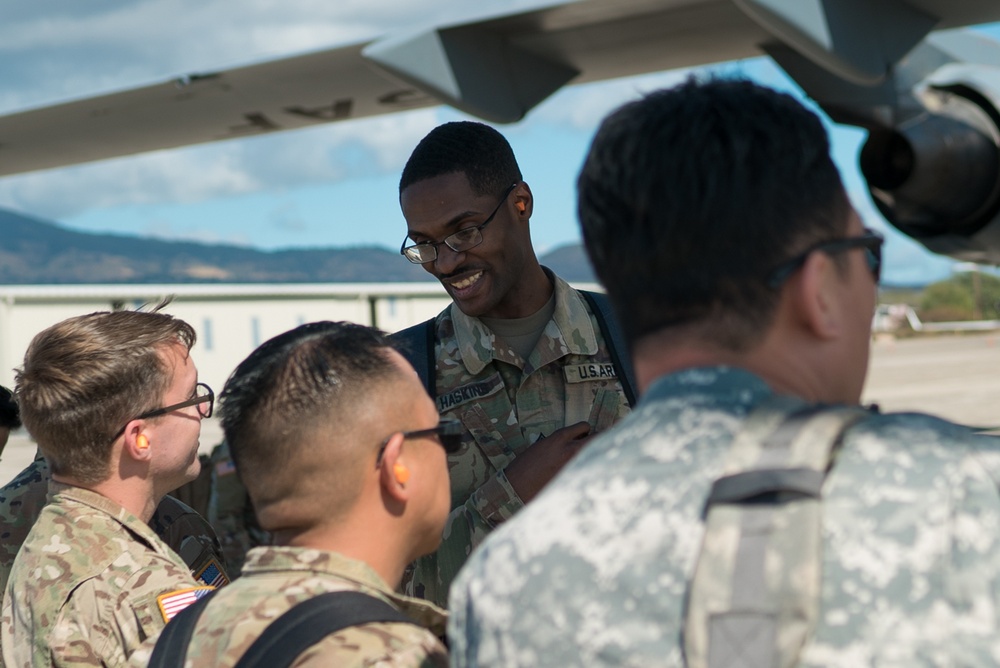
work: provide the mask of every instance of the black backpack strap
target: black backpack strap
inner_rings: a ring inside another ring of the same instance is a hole
[[[580,290],[579,292],[589,305],[593,314],[597,317],[599,325],[608,345],[613,363],[630,407],[635,407],[637,394],[635,377],[624,336],[606,294]]]
[[[166,624],[156,642],[148,664],[148,668],[182,668],[185,662],[188,649],[196,624],[208,602],[218,590],[216,589],[201,598],[178,613]]]
[[[294,606],[269,625],[236,664],[236,668],[287,668],[307,649],[328,636],[346,628],[367,624],[391,622],[418,625],[415,621],[383,600],[357,591],[340,591],[326,593],[304,601]]]
[[[436,319],[433,318],[392,334],[390,338],[399,345],[399,351],[410,363],[416,371],[432,400],[436,398],[436,362],[434,352]]]

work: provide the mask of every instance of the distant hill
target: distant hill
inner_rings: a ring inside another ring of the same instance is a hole
[[[405,261],[396,251],[376,246],[266,251],[232,245],[169,241],[133,236],[77,232],[47,221],[0,209],[0,284],[149,283],[408,282],[432,280],[430,276],[418,266]],[[568,281],[590,281],[594,278],[581,245],[557,248],[540,259]]]

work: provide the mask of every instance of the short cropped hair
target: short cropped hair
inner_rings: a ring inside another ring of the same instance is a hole
[[[227,381],[220,397],[220,412],[224,434],[239,475],[245,485],[264,529],[276,529],[268,515],[268,506],[289,502],[295,496],[299,507],[315,500],[310,480],[318,462],[332,459],[349,462],[340,468],[346,473],[352,471],[353,452],[329,452],[333,449],[345,449],[342,444],[316,441],[321,434],[331,432],[350,433],[351,426],[387,381],[400,378],[402,374],[387,354],[393,347],[385,335],[377,329],[346,322],[316,322],[299,326],[265,342],[240,363]],[[329,503],[324,512],[335,513],[355,497],[361,485],[360,477],[319,470],[320,481]],[[374,453],[378,443],[361,444]]]
[[[14,399],[13,394],[8,388],[0,386],[0,428],[12,430],[19,428],[21,425],[18,406]]]
[[[482,123],[467,121],[447,123],[437,127],[424,137],[415,148],[403,169],[399,186],[400,194],[413,183],[451,173],[465,173],[471,188],[476,195],[498,195],[513,183],[521,181],[522,176],[512,149],[506,139],[495,129]]]
[[[837,170],[830,157],[828,138],[820,119],[792,97],[744,80],[691,80],[675,88],[653,93],[614,111],[600,126],[578,179],[578,212],[588,254],[616,309],[629,344],[658,331],[693,326],[723,348],[742,351],[761,338],[773,319],[780,292],[765,281],[771,270],[813,242],[844,235],[851,208]]]
[[[119,430],[138,415],[157,408],[170,384],[172,372],[162,356],[173,345],[181,345],[189,352],[196,339],[195,331],[187,323],[158,310],[167,304],[162,303],[151,312],[135,311],[98,312],[70,318],[48,328],[36,335],[28,347],[22,368],[16,372],[16,393],[22,421],[57,475],[65,475],[85,484],[98,483],[108,478],[112,445]]]

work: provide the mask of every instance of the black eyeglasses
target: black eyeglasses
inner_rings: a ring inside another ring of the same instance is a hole
[[[471,249],[483,243],[482,231],[494,218],[509,195],[518,184],[514,182],[502,195],[496,207],[483,223],[460,230],[450,235],[440,242],[421,242],[407,247],[405,237],[400,252],[412,263],[423,264],[436,260],[438,256],[438,246],[444,244],[456,252],[463,252]]]
[[[447,454],[454,454],[460,449],[463,430],[461,422],[457,420],[441,420],[437,426],[432,428],[406,432],[402,432],[403,438],[408,439],[422,438],[435,435]],[[383,441],[379,450],[376,461],[376,467],[380,464],[386,447],[392,435]]]
[[[196,384],[195,397],[179,403],[145,412],[128,421],[152,418],[167,414],[174,411],[191,406],[197,406],[198,413],[203,418],[210,418],[213,412],[215,396],[213,390],[206,384],[200,382]],[[123,434],[127,424],[112,437],[112,442]]]
[[[798,255],[781,264],[770,273],[767,279],[768,286],[772,288],[780,287],[793,273],[803,266],[810,255],[816,252],[824,252],[828,254],[834,254],[857,248],[864,249],[866,262],[877,284],[880,280],[882,261],[882,248],[885,237],[871,229],[866,229],[862,236],[837,239],[817,243]]]

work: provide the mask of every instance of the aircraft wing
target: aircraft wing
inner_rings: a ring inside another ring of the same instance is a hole
[[[416,30],[411,33],[232,69],[189,74],[150,86],[0,116],[0,176],[168,148],[260,134],[446,103],[493,122],[513,122],[562,85],[731,60],[761,54],[760,44],[775,37],[746,11],[746,3],[729,0],[565,0],[529,11]],[[936,28],[1000,19],[1000,3],[971,0],[913,0],[911,4],[939,12]],[[778,0],[762,5],[813,5],[817,0]]]
[[[362,43],[231,69],[192,74],[146,87],[0,116],[0,176],[180,146],[255,135],[445,103],[492,122],[514,122],[563,85],[732,60],[767,53],[836,121],[861,126],[870,132],[860,160],[872,197],[888,221],[932,250],[970,261],[1000,263],[1000,43],[945,29],[1000,20],[999,0],[553,0],[533,9],[417,29]]]

